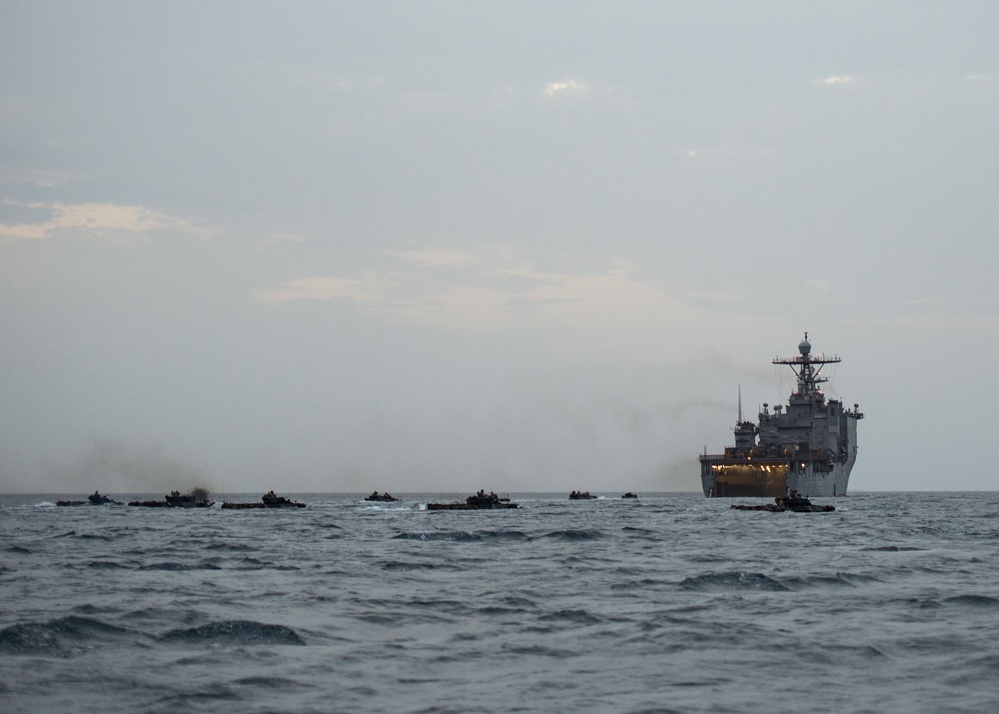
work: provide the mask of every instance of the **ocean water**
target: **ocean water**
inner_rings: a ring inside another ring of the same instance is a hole
[[[640,494],[640,498],[569,501],[565,494],[511,494],[522,509],[464,512],[423,510],[428,499],[450,501],[460,495],[412,495],[397,503],[370,504],[350,495],[298,494],[309,508],[280,510],[153,509],[121,506],[54,508],[55,496],[0,496],[0,712],[813,712],[999,712],[999,493],[858,493],[845,498],[813,500],[836,505],[836,512],[811,514],[747,512],[728,507],[764,499],[710,500],[694,494]]]

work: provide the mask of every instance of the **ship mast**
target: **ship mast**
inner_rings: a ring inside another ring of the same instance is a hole
[[[811,355],[811,345],[808,340],[808,334],[806,330],[803,341],[799,345],[799,356],[786,358],[776,358],[771,362],[776,365],[781,364],[789,366],[798,378],[798,387],[794,396],[801,398],[812,398],[821,397],[818,385],[829,380],[819,375],[822,367],[827,364],[837,363],[841,361],[838,356],[828,357],[821,356],[816,357]]]

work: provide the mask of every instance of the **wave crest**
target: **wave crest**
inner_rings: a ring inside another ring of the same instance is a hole
[[[734,591],[752,590],[778,592],[791,590],[780,581],[762,573],[739,571],[711,573],[685,578],[680,582],[680,589],[690,591]]]
[[[305,641],[292,629],[281,625],[266,624],[253,621],[239,620],[226,620],[191,628],[172,630],[160,636],[159,641],[167,643],[225,645],[306,645]]]
[[[31,622],[15,624],[0,631],[0,652],[13,655],[46,655],[62,657],[68,657],[103,644],[117,642],[134,635],[131,631],[90,618],[73,615],[42,623]]]

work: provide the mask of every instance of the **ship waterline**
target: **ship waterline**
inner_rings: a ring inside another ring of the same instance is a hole
[[[719,455],[705,453],[700,456],[702,488],[707,497],[777,497],[795,491],[804,496],[832,497],[846,495],[850,476],[857,454],[857,422],[864,417],[856,403],[852,409],[845,408],[841,401],[826,398],[818,385],[828,380],[820,375],[823,365],[841,362],[838,357],[813,356],[806,332],[805,339],[799,343],[799,356],[773,359],[773,364],[790,366],[797,378],[797,386],[790,396],[786,408],[778,404],[771,413],[768,404],[764,404],[757,423],[742,420],[740,395],[739,416],[735,430],[735,445]]]

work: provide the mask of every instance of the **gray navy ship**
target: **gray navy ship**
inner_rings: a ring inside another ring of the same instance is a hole
[[[735,446],[726,448],[723,455],[700,455],[702,488],[707,497],[777,497],[795,491],[806,497],[818,496],[823,497],[846,495],[849,477],[857,454],[857,422],[864,417],[856,403],[849,410],[838,400],[826,398],[818,385],[828,380],[819,374],[824,365],[841,362],[840,357],[812,356],[807,331],[795,357],[773,359],[773,365],[788,365],[797,376],[797,386],[789,398],[786,410],[779,404],[772,411],[764,404],[757,423],[743,421],[740,394],[738,421],[735,428]]]

